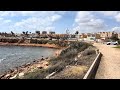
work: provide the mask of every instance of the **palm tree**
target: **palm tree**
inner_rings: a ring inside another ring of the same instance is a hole
[[[22,33],[25,35],[25,34],[24,30]]]
[[[11,31],[12,36],[14,36],[16,35],[12,32],[14,31]]]

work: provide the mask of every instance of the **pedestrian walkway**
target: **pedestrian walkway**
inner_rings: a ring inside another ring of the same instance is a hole
[[[120,49],[116,48],[112,48],[115,47],[113,45],[109,45],[97,43],[92,44],[95,46],[96,46],[103,55],[101,59],[100,66],[99,64],[98,70],[96,74],[95,79],[120,79]]]

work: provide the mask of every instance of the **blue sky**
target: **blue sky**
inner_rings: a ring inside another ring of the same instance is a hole
[[[81,33],[97,32],[104,31],[111,31],[116,30],[114,31],[120,32],[120,11],[0,11],[0,32],[8,32],[12,31],[16,33],[21,33],[22,31],[26,31],[33,32],[33,33],[37,30],[41,31],[45,30],[49,32],[50,31],[54,31],[57,33],[65,33],[65,30],[68,28],[70,31],[70,33],[74,33],[78,30]]]

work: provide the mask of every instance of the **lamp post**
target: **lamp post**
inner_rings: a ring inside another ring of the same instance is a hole
[[[78,42],[79,36],[79,32],[77,31],[75,32],[77,40]]]

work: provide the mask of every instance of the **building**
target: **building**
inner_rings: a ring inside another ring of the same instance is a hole
[[[89,33],[87,33],[87,37],[86,40],[89,41],[95,41],[96,37],[95,39],[95,34]]]
[[[47,31],[42,31],[42,34],[47,34]]]
[[[98,32],[98,34],[99,34],[101,38],[106,39],[104,38],[108,37],[108,33],[106,32]]]
[[[100,37],[101,39],[100,34],[95,33],[95,37],[96,39],[100,39]]]
[[[80,35],[80,38],[87,38],[87,34],[83,33]]]
[[[55,34],[55,32],[54,31],[50,31],[49,34]]]
[[[118,33],[118,37],[120,40],[120,33]]]
[[[36,31],[35,33],[39,35],[40,35],[40,31]]]
[[[76,38],[76,35],[75,34],[71,34],[70,37],[71,38]]]
[[[113,31],[114,32],[98,32],[97,34],[101,35],[100,36],[100,38],[106,40],[104,39],[109,39],[113,36],[119,37],[118,36],[118,34],[117,33]]]

